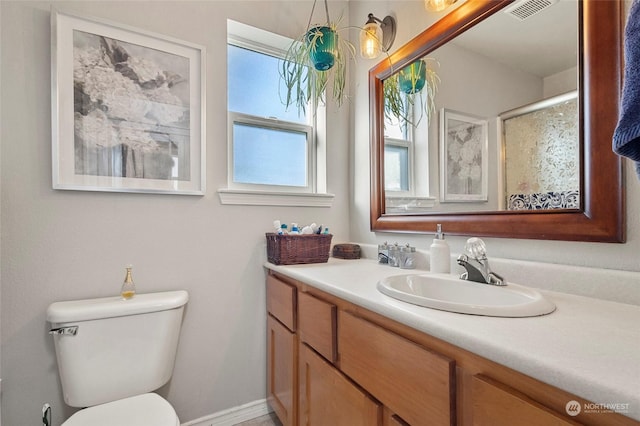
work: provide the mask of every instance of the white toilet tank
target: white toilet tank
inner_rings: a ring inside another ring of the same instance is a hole
[[[138,294],[132,299],[126,300],[116,297],[51,303],[47,310],[47,321],[51,323],[53,333],[58,366],[65,402],[72,407],[88,407],[152,391],[164,385],[172,375],[184,308],[188,300],[188,293],[184,291]]]

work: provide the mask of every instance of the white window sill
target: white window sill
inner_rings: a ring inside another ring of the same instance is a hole
[[[429,212],[435,205],[435,198],[427,197],[386,197],[386,213],[410,213]]]
[[[322,207],[331,207],[335,196],[334,194],[318,193],[297,193],[277,192],[257,191],[230,189],[219,189],[218,194],[223,205],[251,205],[274,206]]]

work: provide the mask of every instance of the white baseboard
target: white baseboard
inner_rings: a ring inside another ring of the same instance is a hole
[[[215,413],[207,416],[184,423],[180,426],[230,426],[265,415],[273,411],[267,404],[266,399],[262,399]]]

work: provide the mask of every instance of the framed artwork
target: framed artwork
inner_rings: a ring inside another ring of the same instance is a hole
[[[440,114],[440,202],[480,202],[487,201],[488,171],[488,121],[483,118],[442,108]]]
[[[52,15],[52,141],[53,189],[203,195],[205,190],[205,68],[205,49],[201,46],[121,25],[53,10]]]

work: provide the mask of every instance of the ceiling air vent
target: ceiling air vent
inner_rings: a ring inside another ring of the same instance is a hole
[[[518,1],[513,5],[506,8],[504,12],[518,20],[523,21],[558,2],[558,0],[521,0],[523,1]]]

